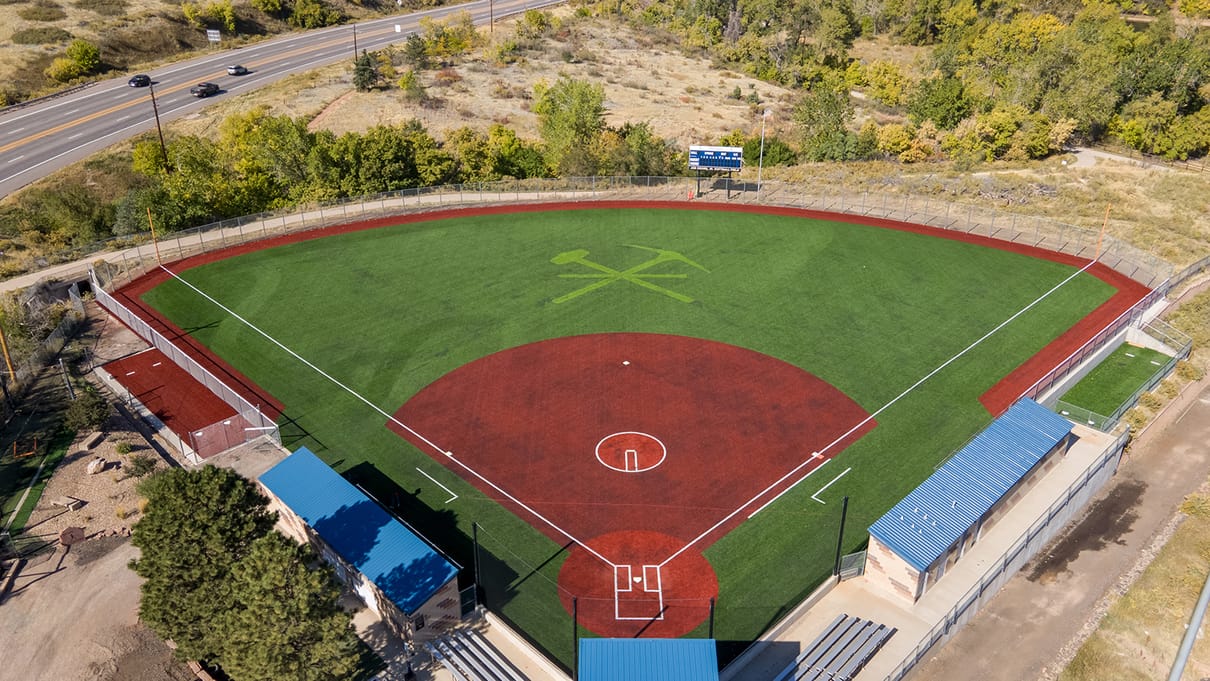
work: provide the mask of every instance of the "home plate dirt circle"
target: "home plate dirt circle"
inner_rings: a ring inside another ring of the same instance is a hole
[[[578,544],[572,547],[558,577],[560,599],[570,615],[575,610],[579,625],[602,637],[680,637],[692,631],[709,618],[711,599],[718,598],[718,581],[713,569],[704,556],[693,548],[686,549],[662,567],[655,565],[684,547],[686,541],[657,532],[633,530],[614,532],[594,538],[589,543],[593,550],[610,559],[611,566]]]
[[[643,472],[654,468],[662,463],[667,455],[667,447],[657,438],[644,432],[626,431],[605,436],[596,446],[595,453],[597,460],[612,470],[629,473]]]

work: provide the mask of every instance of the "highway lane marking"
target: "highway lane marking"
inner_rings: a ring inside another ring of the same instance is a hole
[[[127,115],[114,119],[118,122],[120,122],[126,120],[132,117],[132,115]]]
[[[69,140],[73,140],[83,136],[85,134],[82,132],[69,136],[67,139]]]
[[[9,159],[8,163],[12,163],[24,158],[25,158],[25,155],[20,155]]]
[[[21,127],[17,128],[10,131],[5,134],[14,134],[21,131],[25,129],[25,125]]]

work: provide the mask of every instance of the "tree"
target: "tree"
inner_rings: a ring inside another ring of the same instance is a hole
[[[845,126],[852,117],[853,113],[847,89],[839,79],[832,78],[813,85],[803,96],[794,110],[794,120],[799,128],[802,152],[806,159],[811,161],[844,160],[849,157],[849,134]]]
[[[952,129],[960,121],[969,116],[973,108],[971,102],[967,99],[962,82],[957,77],[938,76],[921,81],[910,98],[908,105],[908,112],[913,121],[918,124],[930,121],[942,129]]]
[[[220,658],[223,670],[238,681],[276,681],[282,679],[301,681],[338,681],[355,677],[359,667],[359,643],[351,624],[351,616],[336,605],[340,590],[327,567],[311,568],[317,561],[315,554],[274,531],[252,542],[246,556],[231,569],[232,607],[216,625],[225,633]]]
[[[270,532],[276,517],[266,509],[268,501],[252,483],[228,469],[205,466],[195,470],[169,469],[141,481],[137,491],[148,500],[144,517],[133,527],[132,543],[141,550],[141,558],[131,562],[131,568],[144,579],[139,617],[162,637],[176,641],[181,658],[215,660],[224,649],[227,632],[216,626],[236,604],[230,582],[232,566],[248,555],[254,541]]]
[[[319,28],[341,22],[345,18],[342,12],[325,4],[320,0],[295,0],[293,9],[287,21],[291,25],[302,28]]]
[[[365,92],[374,88],[377,84],[379,80],[379,76],[377,60],[368,54],[365,49],[357,58],[354,65],[353,82],[354,86],[357,91]]]
[[[534,88],[534,103],[531,110],[539,117],[539,133],[545,145],[548,163],[561,172],[572,171],[584,172],[584,154],[593,144],[604,128],[604,90],[600,85],[561,76],[553,86],[539,83]]]
[[[99,68],[101,63],[99,47],[87,41],[78,39],[72,41],[65,50],[66,57],[75,63],[81,74],[91,74]]]

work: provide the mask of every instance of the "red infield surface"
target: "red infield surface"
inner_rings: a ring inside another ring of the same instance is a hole
[[[708,599],[717,594],[717,582],[700,552],[771,499],[876,426],[866,411],[837,389],[808,372],[766,355],[714,341],[658,334],[619,333],[578,336],[544,341],[502,351],[455,369],[417,393],[393,416],[429,442],[391,421],[387,426],[560,542],[572,537],[579,542],[561,571],[560,582],[578,596],[580,621],[595,633],[610,636],[678,636],[695,628],[708,613]],[[429,441],[452,453],[452,458],[433,448]]]
[[[140,353],[108,363],[103,367],[152,413],[204,459],[245,441],[244,428],[251,425],[220,399],[157,349],[150,349]],[[202,431],[213,424],[223,424]]]

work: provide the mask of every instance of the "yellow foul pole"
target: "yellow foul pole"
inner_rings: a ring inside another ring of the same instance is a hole
[[[147,207],[147,215],[157,261],[157,264],[162,264],[155,231],[151,213],[150,207]]]
[[[1107,206],[1102,228],[1099,235],[1097,244],[1096,253],[1094,260],[1100,257],[1103,239],[1106,231],[1111,208],[1113,204],[1108,204]]]

